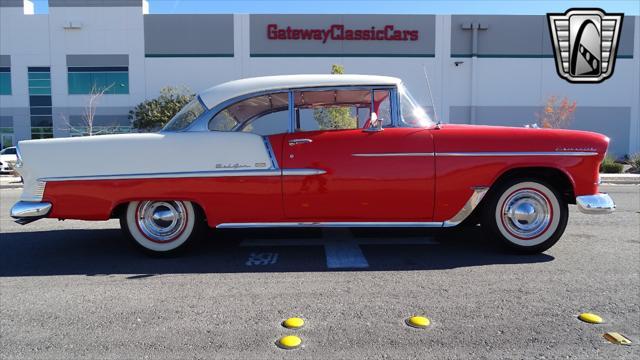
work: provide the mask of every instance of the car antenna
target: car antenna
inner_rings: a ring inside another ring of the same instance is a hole
[[[430,83],[429,77],[426,69],[426,65],[423,64],[423,71],[425,76],[428,92],[429,98],[430,98],[433,109],[434,115],[436,122],[436,129],[440,128],[441,123],[437,114],[435,102],[434,102],[432,93]]]

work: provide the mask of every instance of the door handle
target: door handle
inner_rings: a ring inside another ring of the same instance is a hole
[[[314,142],[310,139],[304,138],[300,138],[298,139],[292,139],[288,141],[289,145],[292,146],[299,144],[310,143]]]

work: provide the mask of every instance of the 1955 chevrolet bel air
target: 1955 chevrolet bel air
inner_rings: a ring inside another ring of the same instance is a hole
[[[451,227],[466,223],[480,224],[493,238],[518,251],[533,253],[547,250],[561,237],[568,222],[568,204],[576,204],[582,212],[593,214],[608,213],[616,208],[610,196],[598,192],[599,168],[610,139],[598,133],[565,130],[434,124],[398,78],[357,75],[296,75],[253,78],[224,83],[204,91],[185,107],[158,133],[117,135],[20,141],[16,167],[25,180],[21,200],[12,207],[11,214],[22,225],[41,218],[95,220],[120,219],[122,229],[137,246],[152,253],[170,253],[192,244],[204,226],[217,228],[318,227]]]

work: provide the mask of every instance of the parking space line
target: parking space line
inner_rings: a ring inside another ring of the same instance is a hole
[[[366,259],[359,246],[348,229],[323,229],[323,235],[327,267],[331,269],[342,268],[365,268],[369,267],[368,261]]]

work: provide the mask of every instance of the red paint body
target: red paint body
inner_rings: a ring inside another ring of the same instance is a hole
[[[48,181],[42,201],[52,202],[51,218],[107,220],[117,205],[137,200],[185,200],[195,202],[203,208],[210,226],[234,222],[283,222],[294,221],[317,222],[346,221],[446,221],[455,215],[469,198],[474,186],[491,186],[504,172],[517,168],[541,167],[558,169],[564,173],[572,184],[575,196],[597,193],[598,168],[608,145],[608,139],[600,134],[577,131],[454,125],[446,125],[441,128],[389,128],[377,133],[354,130],[319,131],[274,135],[269,138],[280,168],[310,168],[324,170],[326,174],[307,176],[229,177],[117,180]],[[352,155],[359,153],[420,153],[425,154],[483,152],[539,152],[584,151],[597,151],[598,156],[414,156],[358,157]],[[312,139],[311,143],[289,145],[288,139]]]

